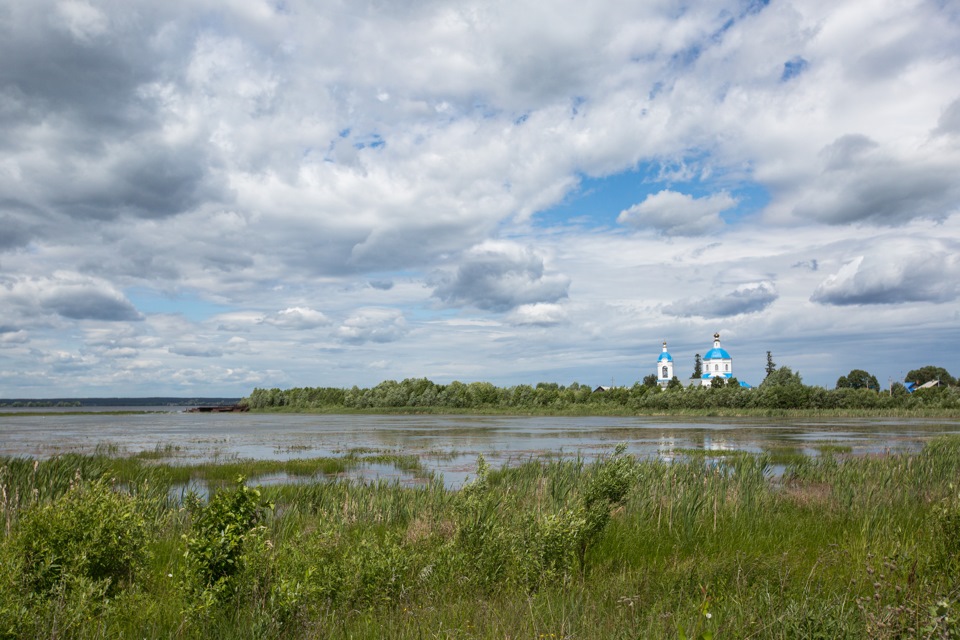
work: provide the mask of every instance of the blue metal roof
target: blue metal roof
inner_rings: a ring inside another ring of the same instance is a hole
[[[658,362],[664,361],[671,362],[673,361],[673,360],[672,356],[667,352],[662,352],[658,358]]]

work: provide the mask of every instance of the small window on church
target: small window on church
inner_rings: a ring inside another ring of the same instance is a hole
[[[715,364],[715,371],[719,371],[719,365],[717,364]]]
[[[729,364],[725,364],[725,371],[729,371]]]
[[[662,369],[662,375],[661,377],[665,379],[668,377],[668,370],[666,366],[665,365]]]

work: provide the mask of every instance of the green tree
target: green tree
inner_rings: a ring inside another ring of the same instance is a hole
[[[695,363],[692,378],[699,379],[702,375],[702,357],[698,352],[695,356]]]
[[[467,385],[454,379],[450,384],[445,386],[438,396],[438,400],[442,405],[447,406],[461,408],[469,406]]]
[[[879,383],[876,377],[864,370],[858,369],[854,369],[846,376],[841,376],[837,381],[836,388],[843,388],[866,389],[879,390]]]
[[[650,374],[645,376],[643,380],[643,385],[647,387],[654,387],[658,386],[658,379],[656,374]]]
[[[492,383],[486,382],[473,382],[468,385],[468,396],[471,401],[471,406],[477,407],[496,406],[499,404],[499,390]]]
[[[956,379],[949,374],[944,368],[931,365],[927,365],[918,369],[909,371],[906,376],[905,380],[920,385],[933,380],[938,380],[945,385],[956,385]]]
[[[782,366],[769,373],[760,386],[762,388],[796,385],[802,385],[802,378],[799,372],[794,373],[788,366]]]
[[[771,351],[767,351],[766,354],[767,361],[765,369],[765,378],[769,376],[776,371],[776,365],[773,360]]]

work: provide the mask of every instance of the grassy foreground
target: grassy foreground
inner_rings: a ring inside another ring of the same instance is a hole
[[[736,454],[714,461],[694,454],[682,462],[638,461],[621,453],[593,462],[551,459],[493,471],[480,458],[475,480],[456,492],[434,481],[415,488],[383,483],[363,484],[324,480],[256,489],[244,483],[226,484],[209,499],[171,497],[171,487],[184,473],[146,459],[72,455],[40,462],[24,459],[0,459],[0,637],[129,638],[959,638],[960,621],[960,437],[943,437],[917,453],[858,458],[825,449],[819,457],[792,459],[781,479],[772,479],[767,455]],[[208,465],[191,471],[192,478],[214,481],[224,475]],[[326,474],[326,464],[316,460],[299,468]]]

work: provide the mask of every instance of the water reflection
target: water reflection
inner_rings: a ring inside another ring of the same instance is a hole
[[[0,415],[0,455],[48,457],[67,452],[93,453],[99,445],[107,444],[117,454],[148,452],[152,459],[187,463],[242,458],[283,460],[308,457],[344,456],[352,451],[418,455],[425,470],[442,476],[448,486],[457,486],[474,473],[477,456],[482,453],[494,467],[547,454],[591,458],[624,443],[628,451],[640,457],[670,459],[692,449],[714,454],[734,451],[816,455],[822,446],[838,447],[855,455],[891,451],[916,451],[937,434],[960,433],[960,420],[888,419],[779,420],[712,418],[698,420],[639,417],[400,416],[277,414],[194,414],[167,412],[121,415],[91,413],[79,415]],[[382,469],[368,464],[357,469],[360,479],[384,478],[410,481],[391,464]]]

